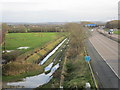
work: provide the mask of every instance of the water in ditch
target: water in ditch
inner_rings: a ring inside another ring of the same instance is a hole
[[[39,65],[43,65],[49,58],[50,57],[56,52],[59,48],[67,39],[67,38],[63,40],[57,47],[44,58],[39,64]]]
[[[53,76],[52,75],[59,67],[60,66],[58,62],[57,64],[53,66],[54,63],[53,62],[49,64],[49,65],[44,68],[45,73],[47,71],[51,71],[47,74],[43,73],[38,75],[33,76],[24,78],[23,81],[15,82],[10,82],[6,84],[9,86],[13,86],[18,87],[22,88],[20,87],[27,88],[36,88],[40,86],[41,85],[43,85],[47,83],[51,80]],[[56,52],[59,48],[67,39],[64,39],[57,47],[44,58],[39,64],[40,65],[44,64],[49,58],[51,56]]]
[[[46,74],[44,73],[34,76],[28,77],[23,79],[23,81],[17,82],[15,82],[7,83],[8,86],[23,87],[24,88],[35,88],[39,87],[39,86],[47,83],[51,80],[53,76],[52,75],[59,67],[60,66],[59,63],[54,66],[52,68],[50,72],[51,73]]]

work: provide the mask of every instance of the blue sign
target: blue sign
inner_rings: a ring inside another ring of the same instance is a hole
[[[91,56],[85,56],[86,63],[87,62],[89,62],[91,58],[89,57]]]
[[[93,27],[98,26],[95,24],[86,24],[86,26]]]

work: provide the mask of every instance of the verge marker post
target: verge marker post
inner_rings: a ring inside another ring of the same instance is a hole
[[[91,87],[90,83],[86,83],[85,87],[86,89],[87,90],[92,90],[90,89]]]
[[[88,62],[88,64],[90,68],[93,79],[96,87],[98,90],[98,85],[97,85],[95,77],[93,73],[93,71],[91,67],[90,62]]]

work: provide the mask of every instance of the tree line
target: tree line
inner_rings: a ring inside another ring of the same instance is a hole
[[[9,25],[9,28],[8,33],[21,33],[34,32],[64,32],[63,26],[61,25]]]

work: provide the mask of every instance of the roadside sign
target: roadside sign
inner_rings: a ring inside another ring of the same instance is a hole
[[[85,56],[85,61],[88,62],[89,62],[91,58],[89,57],[91,56]]]

